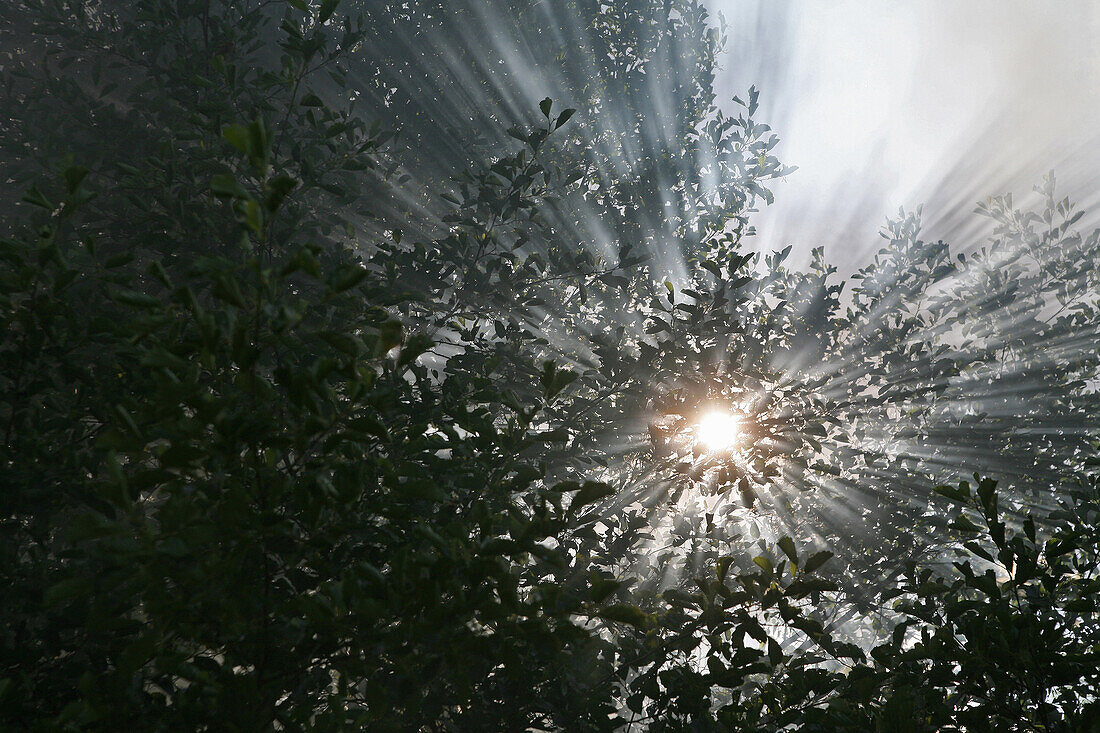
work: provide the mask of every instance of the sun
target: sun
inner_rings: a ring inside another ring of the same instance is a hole
[[[712,452],[728,451],[735,448],[741,435],[741,421],[737,416],[727,410],[715,409],[704,414],[699,420],[694,431],[696,441],[700,443]]]

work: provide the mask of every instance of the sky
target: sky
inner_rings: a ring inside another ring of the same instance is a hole
[[[716,83],[720,97],[728,98],[755,83],[761,90],[759,121],[767,122],[780,134],[779,159],[800,169],[773,186],[777,202],[755,218],[759,249],[773,249],[792,244],[803,262],[813,246],[825,246],[827,258],[850,272],[885,243],[876,233],[889,215],[924,204],[924,235],[966,250],[981,242],[987,221],[971,213],[979,200],[1012,191],[1018,206],[1038,199],[1030,190],[1053,168],[1060,192],[1090,210],[1081,223],[1100,224],[1100,4],[1094,0],[1021,1],[997,0],[886,2],[881,0],[798,2],[783,0],[709,0],[708,6],[727,20],[729,40]]]

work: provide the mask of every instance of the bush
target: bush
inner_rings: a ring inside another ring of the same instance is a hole
[[[1095,717],[1097,504],[1091,425],[1096,350],[1056,363],[1031,349],[1032,342],[1093,344],[1097,332],[1089,266],[1098,238],[1075,233],[1073,208],[1045,185],[1046,211],[1031,216],[991,201],[1001,243],[983,255],[953,261],[945,244],[919,241],[917,218],[901,218],[848,303],[820,251],[805,272],[784,266],[789,250],[761,258],[743,249],[752,208],[782,168],[752,90],[736,119],[719,111],[710,82],[720,39],[697,2],[580,4],[576,10],[606,53],[594,87],[583,60],[540,53],[578,109],[548,99],[510,121],[496,99],[472,123],[418,119],[416,86],[433,57],[419,51],[405,69],[379,70],[388,48],[411,35],[454,32],[478,5],[288,3],[143,3],[26,2],[1,36],[8,109],[0,168],[28,191],[22,202],[6,201],[0,280],[3,450],[0,718],[11,729],[656,730],[1080,729]],[[1004,442],[1002,468],[1013,481],[1006,512],[991,481],[931,488],[973,448],[976,430]],[[1081,426],[1082,433],[1017,430],[1006,402],[994,416],[951,410],[969,395],[988,407],[1008,386],[1029,390],[1046,425]],[[691,434],[699,412],[714,403],[739,410],[745,436],[735,456],[702,450]],[[422,148],[404,151],[348,97],[362,77],[367,95]],[[876,492],[885,475],[907,488],[880,492],[866,520],[833,510],[842,491]],[[1073,496],[1044,522],[1027,517],[1024,501]],[[542,11],[537,4],[512,3],[504,41]],[[673,101],[656,131],[642,101],[656,87]],[[675,282],[652,257],[674,246],[689,271]],[[436,139],[460,140],[477,139],[434,161]],[[610,104],[636,125],[601,127]],[[650,216],[672,189],[679,201],[663,218]],[[712,160],[720,186],[706,186],[701,160]],[[1007,311],[1029,339],[1005,336]],[[486,72],[485,89],[517,83]]]

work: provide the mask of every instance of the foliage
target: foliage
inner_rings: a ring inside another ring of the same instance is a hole
[[[889,225],[889,240],[847,303],[820,251],[804,273],[784,267],[789,250],[761,257],[742,250],[750,212],[781,167],[752,89],[737,118],[720,111],[711,85],[720,39],[699,2],[575,3],[572,17],[597,53],[573,57],[537,28],[547,3],[509,3],[492,35],[497,56],[518,36],[567,108],[546,98],[509,117],[519,83],[491,61],[462,82],[479,94],[427,96],[449,44],[394,51],[411,38],[457,38],[486,8],[474,3],[75,2],[33,0],[5,10],[13,22],[0,29],[7,105],[0,170],[28,194],[1,203],[8,231],[0,252],[3,596],[0,600],[0,718],[9,729],[732,730],[1076,730],[1096,718],[1098,515],[1092,424],[1097,328],[1092,263],[1098,238],[1073,232],[1076,213],[1045,184],[1043,214],[1023,214],[1001,199],[986,207],[1000,226],[990,250],[952,261],[946,245],[920,242],[915,216]],[[969,454],[976,430],[1004,442],[1002,467],[1015,483],[1002,512],[993,481],[930,488]],[[745,417],[744,445],[728,455],[701,450],[690,428],[703,405],[730,405]],[[895,477],[912,493],[880,491],[864,522],[823,510],[843,491],[873,492]],[[1017,430],[1012,390],[1034,394],[1042,429]],[[1022,516],[1067,495],[1065,505],[1039,522]],[[1077,355],[1053,361],[1032,348],[1041,341]],[[966,404],[1004,397],[993,416]],[[363,107],[399,128],[401,145]],[[669,103],[650,115],[651,95]]]

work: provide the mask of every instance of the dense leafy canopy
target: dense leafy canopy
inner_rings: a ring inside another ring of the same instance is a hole
[[[747,248],[752,208],[771,199],[767,181],[788,172],[772,154],[777,138],[756,120],[757,90],[723,112],[711,86],[722,38],[699,1],[548,2],[25,0],[0,10],[4,117],[0,122],[4,238],[0,247],[1,612],[0,718],[5,728],[53,730],[1091,730],[1100,668],[1100,486],[1095,469],[1100,312],[1095,264],[1100,234],[1075,231],[1079,214],[1044,181],[1040,212],[1017,211],[1008,197],[982,206],[997,227],[987,248],[960,253],[919,238],[919,216],[903,214],[883,231],[888,243],[846,294],[820,250],[803,271]],[[730,451],[706,450],[693,435],[699,416],[716,407],[735,412],[743,431]]]

